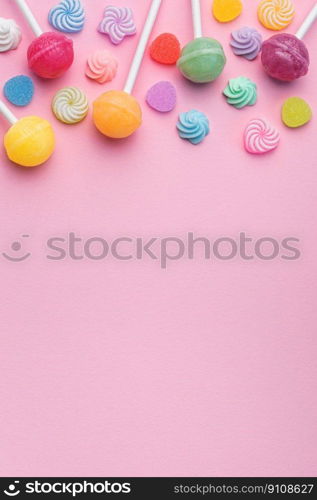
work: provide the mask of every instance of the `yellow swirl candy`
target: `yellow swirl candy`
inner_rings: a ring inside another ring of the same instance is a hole
[[[259,19],[263,26],[271,30],[279,31],[287,27],[292,21],[294,17],[295,13],[295,9],[292,0],[262,0],[258,7],[258,15]]]
[[[89,107],[88,101],[86,96],[79,88],[75,87],[66,87],[58,91],[53,100],[52,105],[52,109],[57,119],[64,123],[69,124],[73,124],[77,123],[81,121],[86,117],[88,113]]]

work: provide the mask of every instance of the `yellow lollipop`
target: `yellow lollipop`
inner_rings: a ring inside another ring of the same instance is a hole
[[[21,166],[28,167],[34,167],[42,164],[48,160],[54,151],[55,145],[55,139],[54,132],[50,123],[46,120],[36,116],[31,116],[25,117],[19,120],[14,116],[4,103],[0,101],[0,111],[12,125],[4,137],[4,145],[8,158],[13,162]]]
[[[123,91],[119,91],[113,90],[105,93],[95,100],[93,104],[93,120],[96,127],[102,134],[108,137],[116,139],[120,139],[128,137],[134,133],[140,126],[142,122],[142,113],[141,108],[137,100],[131,95],[142,61],[149,37],[153,28],[162,0],[153,0],[140,38],[125,86]]]

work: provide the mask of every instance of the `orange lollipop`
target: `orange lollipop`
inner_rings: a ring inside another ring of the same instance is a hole
[[[133,134],[140,126],[142,122],[142,113],[141,108],[138,102],[131,94],[133,90],[141,65],[148,41],[158,14],[162,0],[152,0],[152,4],[139,41],[126,83],[123,91],[118,91],[114,90],[106,92],[94,101],[93,106],[93,120],[96,127],[102,134],[108,137],[118,139],[125,138]]]

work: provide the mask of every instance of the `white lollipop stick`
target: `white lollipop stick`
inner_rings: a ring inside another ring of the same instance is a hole
[[[141,65],[148,41],[160,8],[162,0],[152,0],[152,2],[145,24],[138,44],[124,88],[124,92],[131,94],[133,90],[139,71]]]
[[[26,0],[14,0],[20,9],[23,15],[29,24],[32,30],[36,37],[38,37],[44,33],[34,16],[31,10],[25,1]]]
[[[4,103],[4,102],[0,100],[0,112],[7,120],[11,125],[15,124],[18,120],[14,115]]]
[[[295,36],[301,40],[302,40],[310,29],[314,22],[316,21],[317,17],[317,1],[314,6],[301,26]]]
[[[193,28],[194,26],[194,37],[197,38],[201,38],[203,35],[202,29],[201,10],[200,0],[191,0],[192,4]]]

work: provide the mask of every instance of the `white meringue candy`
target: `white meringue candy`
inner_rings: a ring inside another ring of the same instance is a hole
[[[13,19],[8,19],[0,17],[0,52],[4,52],[15,49],[19,46],[22,38],[21,29]]]

